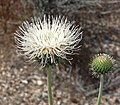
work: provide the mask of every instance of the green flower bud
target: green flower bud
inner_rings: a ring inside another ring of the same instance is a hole
[[[90,65],[91,65],[91,67],[93,74],[98,75],[103,74],[103,75],[108,73],[112,71],[113,70],[114,60],[112,59],[113,58],[106,54],[99,54],[94,57],[93,58],[93,59]]]

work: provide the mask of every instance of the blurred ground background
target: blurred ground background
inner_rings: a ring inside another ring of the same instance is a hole
[[[45,14],[64,15],[70,19],[76,21],[76,24],[82,26],[83,34],[83,39],[81,43],[82,45],[81,50],[77,56],[73,56],[74,60],[72,61],[72,65],[67,64],[65,65],[60,65],[53,70],[53,85],[54,105],[96,105],[98,90],[99,83],[99,79],[92,76],[89,67],[89,63],[92,56],[97,53],[103,52],[108,54],[112,56],[116,59],[116,64],[114,68],[114,72],[112,74],[105,77],[104,86],[103,96],[101,105],[120,105],[120,0],[0,0],[0,105],[47,105],[47,97],[46,76],[46,72],[39,67],[39,65],[27,63],[25,59],[16,51],[14,39],[14,33],[18,26],[25,20],[29,20],[33,16],[37,16]]]

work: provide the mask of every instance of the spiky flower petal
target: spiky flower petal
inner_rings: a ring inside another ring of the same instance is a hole
[[[110,55],[104,54],[100,54],[96,55],[93,59],[91,63],[91,68],[93,72],[93,74],[97,75],[104,74],[111,72],[113,68],[114,63],[114,59],[113,61],[112,57],[108,56]]]
[[[32,18],[31,22],[25,21],[19,28],[16,32],[15,35],[15,37],[18,49],[23,52],[23,54],[29,58],[30,60],[34,60],[32,59],[39,61],[40,64],[45,65],[48,63],[51,64],[56,64],[59,58],[67,59],[66,55],[70,55],[74,53],[72,52],[80,47],[79,45],[78,45],[82,38],[81,35],[82,34],[81,29],[74,25],[74,22],[71,22],[67,20],[67,18],[59,16],[60,17],[46,16],[46,14],[43,18],[37,17],[39,18]]]

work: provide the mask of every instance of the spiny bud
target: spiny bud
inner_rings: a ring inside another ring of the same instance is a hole
[[[91,65],[91,67],[93,74],[98,75],[103,74],[103,75],[108,73],[112,71],[114,63],[114,62],[113,58],[106,54],[99,54],[94,56],[92,61],[90,65]]]

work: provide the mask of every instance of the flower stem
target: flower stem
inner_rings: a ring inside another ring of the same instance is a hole
[[[103,75],[100,75],[100,80],[99,93],[97,103],[97,105],[100,105],[102,96],[102,92],[103,82]]]
[[[51,76],[52,78],[51,70],[51,66],[49,66],[47,70],[47,81],[48,93],[48,101],[49,105],[53,105],[52,95],[51,86]]]

